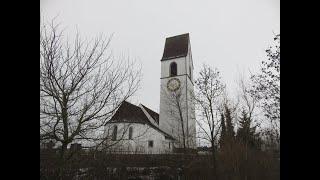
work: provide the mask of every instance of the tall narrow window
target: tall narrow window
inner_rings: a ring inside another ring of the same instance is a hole
[[[192,80],[192,75],[191,66],[189,66],[190,79],[191,78]]]
[[[173,61],[170,65],[170,76],[176,76],[177,74],[177,64],[174,62]]]
[[[131,141],[133,132],[133,127],[130,127],[129,130],[129,138]]]
[[[114,142],[117,138],[117,126],[115,125],[113,130],[112,139]]]

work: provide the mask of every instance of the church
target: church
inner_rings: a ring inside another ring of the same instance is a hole
[[[163,54],[161,60],[160,95],[160,112],[158,113],[141,104],[137,105],[132,104],[126,101],[123,102],[110,120],[106,123],[104,132],[106,138],[110,138],[109,145],[112,152],[142,153],[160,154],[163,153],[174,153],[175,149],[184,148],[196,149],[196,133],[195,110],[193,98],[194,89],[193,80],[193,64],[189,33],[180,35],[166,38]]]

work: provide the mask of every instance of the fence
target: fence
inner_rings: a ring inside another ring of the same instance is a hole
[[[68,164],[64,166],[63,177],[62,179],[155,179],[189,180],[196,179],[203,180],[212,179],[212,172],[213,168],[211,155],[183,154],[123,154],[100,152],[87,152],[83,151],[74,155],[73,158],[68,161]],[[244,164],[240,164],[245,162],[238,159],[235,161],[229,161],[230,155],[226,157],[221,156],[217,156],[219,180],[230,179],[243,179],[243,172],[249,173],[251,175],[246,177],[247,180],[254,179],[258,179],[262,180],[267,179],[279,179],[279,168],[276,164],[265,156],[259,159],[261,153],[258,157],[247,163]],[[40,152],[40,179],[57,179],[58,161],[58,153],[52,152]],[[253,169],[250,172],[242,168],[247,165],[249,169]],[[233,166],[238,163],[242,166]]]

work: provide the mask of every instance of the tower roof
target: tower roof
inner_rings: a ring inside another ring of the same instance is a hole
[[[164,60],[180,57],[185,57],[188,53],[189,37],[189,33],[187,33],[185,34],[179,35],[171,37],[166,38],[166,40],[163,55],[161,61]]]

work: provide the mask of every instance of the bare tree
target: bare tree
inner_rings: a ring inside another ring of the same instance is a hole
[[[200,137],[210,142],[212,148],[213,164],[215,173],[216,175],[216,144],[217,136],[219,132],[220,125],[218,119],[219,114],[218,113],[221,96],[225,90],[225,86],[223,82],[222,84],[220,73],[216,68],[212,68],[204,63],[202,69],[200,70],[199,77],[195,80],[196,90],[196,94],[194,98],[197,105],[197,109],[199,112],[199,119],[197,119],[197,124],[203,136]]]
[[[244,76],[245,75],[241,74],[237,77],[239,77],[238,82],[238,93],[239,99],[241,106],[241,110],[244,110],[247,114],[249,120],[252,121],[255,116],[258,115],[256,111],[258,110],[258,103],[259,99],[251,93],[252,89],[252,86],[251,81],[246,81]]]
[[[139,69],[135,69],[135,62],[127,58],[122,58],[116,59],[108,50],[110,44],[111,38],[106,38],[102,36],[90,41],[85,41],[81,39],[78,32],[73,42],[65,39],[59,25],[53,21],[49,24],[42,24],[40,28],[40,141],[45,140],[54,140],[61,145],[60,154],[61,159],[68,159],[66,151],[69,144],[73,142],[82,141],[86,142],[87,144],[98,145],[104,140],[103,133],[103,126],[110,118],[122,102],[132,96],[137,90],[139,86],[141,77]]]

